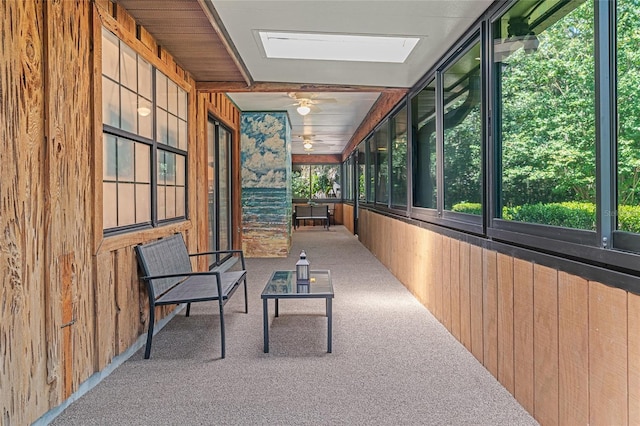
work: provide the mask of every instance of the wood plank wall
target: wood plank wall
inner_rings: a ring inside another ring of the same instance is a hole
[[[30,424],[65,401],[93,374],[104,369],[113,359],[131,346],[146,329],[148,316],[146,292],[139,280],[133,246],[137,244],[182,231],[193,252],[207,245],[205,235],[207,209],[200,206],[206,193],[206,180],[202,180],[206,139],[198,130],[206,127],[207,113],[213,113],[238,135],[239,112],[225,96],[216,94],[197,96],[195,81],[125,10],[109,0],[81,1],[0,1],[0,26],[8,30],[0,33],[0,190],[0,388],[0,425]],[[100,36],[102,24],[113,31],[140,54],[189,92],[189,131],[189,220],[162,227],[106,238],[102,237],[102,144]],[[234,184],[239,185],[239,167],[234,165]],[[157,310],[160,318],[170,312],[171,306]],[[239,206],[239,190],[234,190],[234,205]],[[239,147],[234,147],[234,163],[239,161]]]
[[[542,425],[617,425],[640,424],[640,296],[558,270],[479,247],[362,209],[359,218],[359,239],[430,311]],[[393,255],[402,251],[404,256]]]
[[[354,232],[354,209],[353,205],[343,204],[342,213],[343,216],[342,221],[343,225],[353,234]]]

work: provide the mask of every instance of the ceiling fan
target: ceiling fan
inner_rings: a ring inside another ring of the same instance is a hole
[[[316,93],[295,92],[291,92],[286,95],[296,101],[296,102],[290,105],[297,105],[297,112],[301,115],[306,115],[312,112],[318,112],[322,110],[316,106],[316,104],[329,103],[335,103],[338,101],[334,98],[318,98]]]

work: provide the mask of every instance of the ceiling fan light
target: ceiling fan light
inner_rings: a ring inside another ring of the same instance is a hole
[[[300,115],[304,116],[307,115],[311,111],[309,106],[303,105],[299,105],[301,106],[297,107],[297,111]]]
[[[310,141],[305,141],[303,147],[308,150],[312,148],[313,146]]]

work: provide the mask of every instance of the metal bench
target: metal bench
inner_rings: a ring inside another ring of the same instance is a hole
[[[329,229],[330,223],[329,209],[328,205],[295,205],[294,208],[294,212],[293,216],[294,222],[294,229],[297,229],[299,226],[299,221],[303,220],[318,220],[322,221],[324,227]]]
[[[141,279],[145,281],[148,293],[150,310],[148,331],[144,358],[149,359],[150,355],[155,319],[155,306],[187,303],[186,316],[189,316],[191,303],[217,300],[219,307],[221,338],[221,357],[225,359],[225,332],[223,307],[239,286],[240,282],[244,282],[245,301],[245,312],[248,313],[247,289],[245,261],[242,250],[226,250],[189,254],[183,236],[179,233],[148,243],[135,246],[138,262],[144,274]],[[190,257],[213,254],[228,254],[239,257],[241,262],[241,270],[235,271],[224,270],[222,265],[216,265],[212,270],[204,272],[193,272]]]

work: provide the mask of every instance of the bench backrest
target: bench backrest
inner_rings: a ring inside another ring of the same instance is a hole
[[[328,217],[328,205],[319,205],[314,206],[304,205],[306,206],[299,205],[295,205],[295,211],[296,217]]]
[[[138,261],[145,276],[155,276],[185,272],[186,273],[192,272],[192,267],[187,249],[182,234],[178,233],[173,235],[154,241],[145,244],[141,244],[135,247],[137,255]],[[184,277],[167,278],[147,280],[149,292],[153,292],[154,297],[158,297],[184,279]]]

